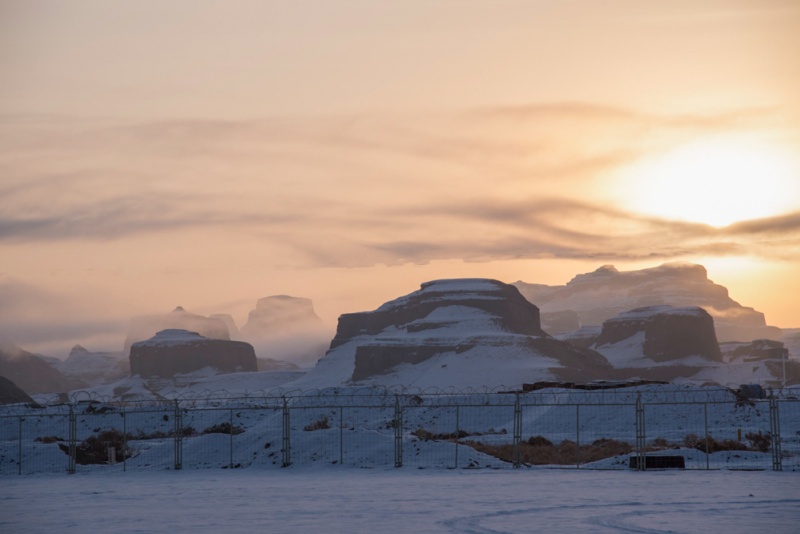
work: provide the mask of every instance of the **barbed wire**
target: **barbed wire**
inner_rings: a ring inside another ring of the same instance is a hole
[[[606,405],[615,404],[634,405],[638,400],[644,403],[688,403],[759,402],[770,396],[787,401],[800,399],[800,388],[796,387],[765,391],[762,398],[745,397],[737,390],[720,386],[699,387],[691,385],[651,384],[624,387],[618,384],[612,387],[591,389],[554,387],[525,391],[521,387],[443,388],[423,388],[396,386],[345,386],[306,390],[294,388],[276,388],[243,392],[232,392],[224,389],[180,392],[172,396],[164,396],[155,392],[113,396],[83,390],[67,395],[37,396],[37,403],[6,405],[0,408],[0,415],[49,414],[60,414],[76,411],[97,410],[93,406],[100,405],[125,410],[232,407],[243,408],[258,408],[332,406],[373,406],[384,407],[453,406],[514,405],[518,398],[521,405]]]

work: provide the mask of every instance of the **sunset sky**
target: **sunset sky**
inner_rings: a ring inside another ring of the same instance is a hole
[[[76,342],[92,350],[120,350],[131,316],[166,312],[178,305],[197,313],[231,313],[241,327],[258,298],[279,293],[311,298],[332,334],[340,313],[371,309],[432,279],[470,276],[558,285],[607,263],[628,271],[680,259],[704,264],[712,280],[728,287],[733,299],[764,312],[770,325],[800,328],[800,3],[795,0],[505,0],[77,1],[0,0],[0,333],[27,350],[63,357]]]

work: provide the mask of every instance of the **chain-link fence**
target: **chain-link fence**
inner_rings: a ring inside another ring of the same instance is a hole
[[[296,465],[340,465],[369,468],[390,466],[424,468],[505,468],[543,466],[553,468],[619,469],[685,468],[708,469],[800,470],[800,401],[788,395],[752,399],[725,388],[676,389],[626,389],[592,391],[564,390],[525,392],[474,392],[420,393],[356,390],[224,398],[217,396],[166,401],[108,402],[86,399],[66,404],[10,406],[0,416],[0,471],[2,475],[99,470],[229,468],[260,466],[269,468]]]

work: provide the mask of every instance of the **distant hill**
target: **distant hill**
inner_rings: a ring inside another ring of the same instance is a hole
[[[679,307],[695,306],[705,309],[713,318],[718,341],[749,341],[762,338],[781,339],[781,330],[767,325],[764,314],[731,299],[726,288],[709,280],[706,269],[701,265],[683,262],[671,262],[652,268],[633,271],[618,271],[614,266],[606,265],[591,273],[579,274],[565,285],[551,286],[518,281],[513,283],[527,299],[541,309],[543,328],[551,334],[563,333],[576,330],[581,327],[602,325],[605,321],[631,309],[660,305]]]
[[[331,348],[317,366],[294,384],[300,387],[324,387],[343,384],[394,385],[425,387],[492,387],[516,385],[525,382],[560,379],[585,380],[601,376],[612,369],[604,357],[594,351],[578,348],[549,336],[540,328],[538,308],[525,300],[515,287],[495,280],[483,279],[436,280],[421,285],[420,290],[386,303],[374,311],[342,315]]]
[[[29,394],[65,392],[84,386],[82,382],[66,377],[42,358],[18,347],[9,341],[0,339],[0,375],[5,377]]]

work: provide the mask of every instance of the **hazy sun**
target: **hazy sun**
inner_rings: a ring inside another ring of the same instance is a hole
[[[703,223],[718,227],[726,226],[734,222],[777,215],[800,208],[800,159],[790,151],[771,144],[765,140],[741,135],[707,138],[683,145],[669,152],[643,161],[626,170],[623,195],[632,210],[640,213],[677,220]]]

